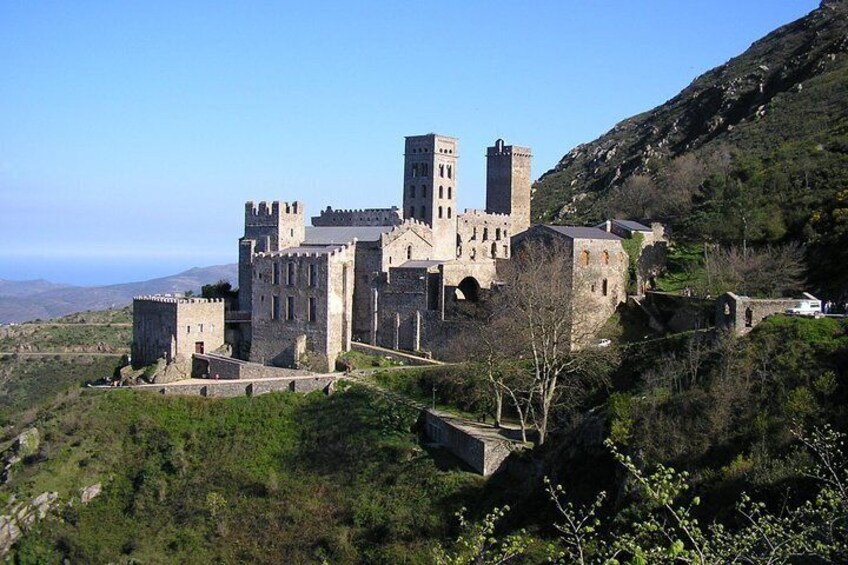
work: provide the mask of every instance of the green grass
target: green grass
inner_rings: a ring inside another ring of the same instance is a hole
[[[359,351],[351,350],[339,356],[339,362],[348,362],[354,370],[359,369],[364,369],[383,368],[396,366],[400,366],[401,364],[384,356],[369,354]]]
[[[700,289],[705,287],[705,271],[703,265],[703,248],[695,245],[675,245],[670,249],[667,259],[667,271],[663,276],[657,279],[657,291],[680,293],[686,289]]]
[[[63,512],[63,519],[32,531],[21,546],[38,545],[73,562],[206,562],[315,563],[325,558],[334,563],[428,563],[432,545],[455,531],[454,513],[462,506],[478,507],[484,481],[464,471],[440,469],[411,431],[418,414],[356,386],[330,397],[284,393],[224,400],[171,397],[121,390],[82,394],[44,415],[39,422],[46,458],[23,466],[7,488],[24,497],[55,489],[66,502],[83,487],[102,480],[106,492],[86,507],[77,505]]]

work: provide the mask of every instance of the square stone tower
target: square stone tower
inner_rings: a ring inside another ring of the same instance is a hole
[[[432,134],[405,137],[405,150],[403,204],[404,218],[418,220],[432,227],[434,246],[434,259],[450,260],[456,258],[456,216],[458,141],[454,138]]]
[[[511,235],[515,235],[528,229],[531,223],[530,212],[531,182],[531,149],[527,147],[505,145],[503,139],[498,139],[493,146],[487,148],[487,193],[486,211],[490,213],[507,214],[511,216],[512,224]]]
[[[275,201],[269,203],[262,201],[256,206],[251,200],[245,203],[245,228],[244,235],[239,241],[239,311],[251,311],[253,266],[253,257],[258,252],[276,252],[288,247],[299,246],[305,239],[305,208],[303,203],[295,201],[291,203]]]

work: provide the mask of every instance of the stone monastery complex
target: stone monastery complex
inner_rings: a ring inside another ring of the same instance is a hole
[[[615,219],[595,227],[531,226],[531,148],[506,144],[500,139],[486,151],[486,210],[457,210],[459,145],[455,138],[434,134],[406,137],[401,207],[358,210],[324,209],[307,224],[303,202],[246,202],[244,235],[239,240],[238,303],[190,298],[143,297],[135,299],[133,361],[140,366],[164,357],[168,364],[229,345],[235,358],[267,366],[309,369],[322,372],[335,370],[337,356],[350,349],[352,340],[391,349],[442,354],[461,328],[457,314],[466,303],[480,301],[499,284],[499,271],[518,247],[531,240],[562,241],[573,272],[563,274],[574,282],[575,314],[604,322],[626,298],[628,259],[621,241],[641,232],[644,249],[662,241],[662,229]]]

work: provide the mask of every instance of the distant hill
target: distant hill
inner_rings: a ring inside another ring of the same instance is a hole
[[[82,287],[61,285],[45,281],[0,281],[0,323],[22,322],[37,319],[47,319],[87,310],[98,310],[123,307],[129,304],[134,296],[150,294],[184,292],[190,290],[199,292],[202,285],[216,282],[223,279],[228,280],[235,285],[238,278],[236,264],[230,264],[198,268],[193,268],[175,275],[143,281],[96,287]]]

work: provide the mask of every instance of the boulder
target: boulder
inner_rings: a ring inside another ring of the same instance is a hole
[[[81,503],[84,505],[88,503],[102,493],[102,483],[96,483],[80,490],[80,495]]]

